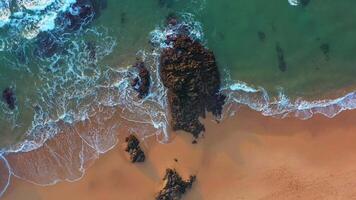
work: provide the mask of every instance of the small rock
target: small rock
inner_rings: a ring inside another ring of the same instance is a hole
[[[138,98],[142,99],[148,95],[151,82],[150,75],[150,74],[148,70],[145,66],[144,62],[139,61],[132,67],[135,68],[138,72],[138,76],[134,78],[131,82],[131,86],[138,92]]]
[[[196,179],[196,176],[190,176],[189,180],[183,180],[181,176],[178,174],[176,170],[172,169],[167,169],[166,172],[165,176],[163,180],[164,181],[164,185],[160,192],[159,193],[156,198],[156,200],[180,200],[187,190],[191,188],[193,183]]]
[[[145,155],[140,146],[139,147],[140,142],[139,141],[134,135],[129,135],[125,140],[127,144],[125,151],[129,153],[131,162],[133,163],[140,162],[144,162],[145,160]]]

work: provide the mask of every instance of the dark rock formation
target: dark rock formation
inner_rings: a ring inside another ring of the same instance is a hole
[[[88,26],[92,21],[100,15],[100,11],[106,7],[106,0],[77,0],[71,7],[69,10],[61,14],[61,16],[57,17],[55,22],[57,28],[49,32],[43,32],[38,35],[36,43],[37,45],[35,49],[35,55],[44,58],[52,57],[56,53],[60,54],[64,52],[65,47],[62,40],[61,42],[58,38],[61,38],[63,34],[67,33],[71,33],[79,30],[84,27]]]
[[[15,94],[12,88],[8,87],[9,88],[4,89],[2,94],[2,98],[5,103],[7,104],[9,109],[14,110],[16,106],[16,101]]]
[[[320,47],[320,49],[324,55],[327,61],[328,59],[329,61],[329,56],[330,48],[329,44],[325,43],[323,43]]]
[[[131,83],[131,85],[138,93],[138,98],[142,99],[143,98],[147,96],[149,92],[150,84],[151,80],[150,79],[150,74],[148,70],[145,66],[144,62],[138,62],[132,67],[135,68],[138,72],[138,76],[133,79]]]
[[[145,160],[145,155],[140,146],[139,147],[140,142],[139,141],[134,135],[131,135],[126,138],[126,140],[127,146],[125,150],[125,151],[129,153],[131,162],[133,163],[138,162],[144,162]]]
[[[101,10],[105,9],[107,6],[107,0],[77,0],[72,6],[71,4],[71,9],[68,10],[70,11],[64,12],[61,16],[56,19],[56,25],[62,29],[59,31],[68,32],[72,32],[78,30],[82,27],[86,26],[95,19],[99,17],[101,13]]]
[[[181,199],[181,198],[186,191],[186,190],[191,188],[193,183],[196,179],[196,176],[190,176],[189,180],[185,181],[182,178],[174,169],[167,169],[166,172],[164,179],[164,185],[162,189],[159,193],[156,198],[156,200],[177,200]]]
[[[277,42],[276,47],[276,49],[278,62],[278,66],[281,72],[285,72],[287,69],[287,65],[285,61],[284,52],[283,50]]]
[[[171,118],[171,125],[174,130],[183,130],[192,134],[196,138],[205,130],[204,126],[199,120],[200,117],[205,117],[206,112],[211,112],[214,116],[219,117],[222,112],[222,108],[225,100],[225,96],[219,93],[220,87],[220,76],[215,59],[214,54],[203,46],[198,41],[194,41],[185,34],[180,34],[167,38],[167,42],[172,44],[172,48],[163,49],[160,59],[160,75],[164,85],[168,90],[168,97],[170,106]]]

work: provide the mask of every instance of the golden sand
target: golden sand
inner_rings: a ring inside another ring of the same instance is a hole
[[[131,164],[127,158],[121,144],[100,158],[87,172],[82,180],[72,183],[60,183],[53,186],[43,187],[34,185],[14,178],[3,200],[119,200],[152,200],[159,189],[166,167],[176,168],[185,178],[192,174],[197,174],[197,181],[192,188],[183,198],[187,200],[250,200],[258,199],[269,200],[310,199],[317,200],[356,199],[356,112],[345,112],[333,119],[317,116],[310,120],[304,121],[292,118],[282,120],[262,116],[258,113],[243,108],[236,116],[228,119],[219,124],[209,121],[205,122],[207,131],[204,137],[200,139],[196,145],[191,144],[192,139],[189,134],[181,133],[175,135],[171,143],[165,145],[156,143],[154,138],[145,141],[141,144],[147,155],[147,161],[142,164]],[[175,157],[179,162],[174,161]]]

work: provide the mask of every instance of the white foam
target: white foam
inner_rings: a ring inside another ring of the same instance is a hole
[[[9,1],[7,0],[2,0],[4,1],[0,1],[0,28],[4,26],[5,25],[10,22],[11,11],[10,10],[9,5]]]
[[[288,3],[293,6],[298,6],[300,4],[300,0],[288,0]]]
[[[332,99],[309,101],[299,98],[293,101],[287,96],[284,94],[281,88],[278,97],[271,100],[271,98],[263,88],[255,88],[245,83],[239,82],[237,83],[233,83],[229,86],[222,89],[222,92],[228,96],[227,104],[241,104],[249,106],[252,109],[260,112],[266,116],[271,116],[283,118],[287,116],[293,116],[302,119],[309,119],[315,114],[321,114],[327,117],[332,118],[343,111],[356,109],[356,92],[351,92],[341,97],[334,99]]]
[[[55,0],[17,0],[17,2],[18,6],[23,7],[28,10],[36,11],[40,11],[45,9],[49,6],[55,2]]]
[[[55,29],[55,21],[58,16],[60,12],[65,12],[77,0],[4,0],[0,2],[0,28],[8,25],[13,32],[17,32],[21,34],[21,36],[27,39],[32,39],[36,37],[41,32]],[[18,6],[14,6],[12,12],[9,7],[12,2],[16,2]]]

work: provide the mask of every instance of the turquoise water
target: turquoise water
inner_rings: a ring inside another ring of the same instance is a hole
[[[31,4],[20,4],[10,0],[2,0],[0,4],[0,90],[10,88],[16,100],[15,108],[11,109],[4,99],[0,103],[0,162],[0,193],[5,190],[10,176],[14,175],[34,183],[46,185],[65,180],[73,181],[81,178],[90,163],[117,144],[117,134],[128,131],[138,133],[143,137],[157,136],[161,142],[169,142],[169,130],[166,94],[158,75],[158,59],[167,35],[174,34],[174,27],[165,30],[165,18],[172,13],[180,18],[189,29],[193,38],[200,41],[215,53],[224,82],[222,90],[228,97],[225,112],[226,116],[235,112],[232,105],[243,104],[268,116],[284,117],[292,116],[307,120],[317,112],[331,118],[342,111],[356,108],[355,80],[356,70],[355,44],[356,26],[355,22],[356,14],[354,1],[311,0],[307,6],[292,6],[285,0],[277,0],[273,2],[252,0],[147,0],[143,1],[123,0],[81,0],[77,5],[74,0],[39,1],[36,7],[36,1],[23,1]],[[137,59],[144,60],[152,75],[152,85],[149,97],[140,100],[130,86],[130,78],[136,74],[129,68]]]

